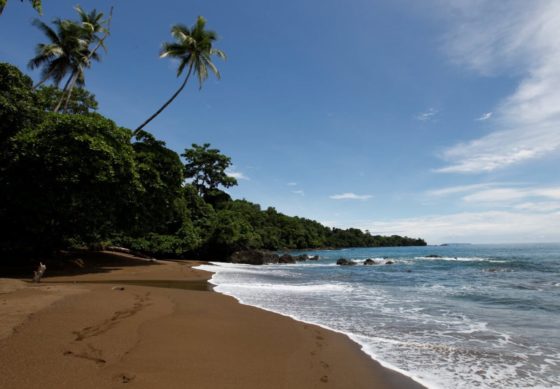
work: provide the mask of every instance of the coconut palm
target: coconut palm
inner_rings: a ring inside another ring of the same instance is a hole
[[[42,67],[41,80],[36,87],[51,79],[57,87],[64,78],[68,77],[63,89],[63,93],[54,111],[58,112],[64,102],[67,107],[74,86],[83,86],[85,82],[85,69],[90,67],[92,60],[99,61],[100,57],[97,51],[99,47],[105,48],[104,41],[110,31],[104,25],[108,22],[103,19],[103,14],[94,10],[88,14],[79,5],[76,9],[80,18],[78,22],[68,20],[54,19],[54,29],[38,19],[34,21],[34,25],[44,33],[50,42],[46,44],[38,44],[36,50],[36,55],[29,63],[29,67],[33,69],[38,67]],[[96,44],[94,50],[90,49],[91,44]],[[103,38],[99,34],[104,34]]]
[[[36,56],[30,60],[28,65],[32,70],[41,66],[41,81],[34,87],[37,87],[51,78],[56,87],[67,75],[72,74],[83,56],[86,46],[86,42],[83,38],[83,30],[81,26],[69,20],[56,19],[53,21],[54,29],[37,19],[32,23],[45,34],[50,43],[41,43],[36,46]],[[70,77],[67,82],[68,85]]]
[[[169,57],[179,60],[179,65],[177,69],[177,77],[181,76],[184,70],[188,68],[183,82],[179,88],[164,105],[151,116],[133,132],[133,136],[137,135],[146,125],[156,117],[179,95],[186,85],[190,77],[193,72],[197,74],[200,88],[202,88],[202,84],[208,77],[208,68],[220,79],[220,73],[210,58],[215,55],[225,60],[225,55],[222,51],[212,47],[213,42],[217,39],[217,34],[213,31],[205,30],[206,21],[203,17],[199,16],[194,26],[189,29],[186,25],[179,24],[172,27],[171,34],[175,38],[175,42],[168,42],[164,44],[160,54],[161,58]]]
[[[65,111],[71,98],[73,90],[76,85],[81,86],[85,83],[84,72],[85,67],[89,68],[91,65],[91,59],[100,60],[97,50],[102,46],[105,50],[104,41],[109,34],[109,28],[104,26],[109,24],[112,17],[112,7],[109,20],[103,20],[104,14],[95,9],[88,14],[80,5],[74,7],[80,18],[80,22],[83,32],[83,38],[86,42],[88,51],[83,53],[84,55],[78,66],[71,77],[65,94],[63,94],[57,107],[59,108],[63,101]],[[88,49],[91,44],[96,44],[92,50]],[[103,36],[98,35],[103,33]]]

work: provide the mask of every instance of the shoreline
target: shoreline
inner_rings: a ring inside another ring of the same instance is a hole
[[[400,375],[413,382],[415,386],[405,386],[408,387],[412,387],[420,389],[429,389],[429,384],[411,376],[407,372],[380,359],[375,356],[370,354],[365,350],[365,346],[356,339],[354,334],[342,331],[317,323],[307,321],[292,315],[282,313],[260,306],[252,305],[233,295],[221,292],[215,291],[216,284],[212,283],[210,278],[207,282],[213,286],[215,292],[232,298],[238,303],[247,306],[252,307],[291,319],[298,322],[322,328],[328,331],[344,336],[351,342],[355,344],[360,348],[360,352],[366,357],[378,364],[383,368],[388,370],[392,373]],[[210,272],[207,270],[197,269],[200,265],[192,268],[206,272]],[[207,265],[213,265],[210,261]]]
[[[422,388],[422,386],[406,376],[382,366],[363,351],[360,346],[346,335],[238,302],[235,298],[218,293],[177,287],[178,283],[208,281],[213,274],[192,268],[203,263],[195,261],[184,261],[145,263],[138,263],[105,267],[95,272],[47,277],[40,285],[0,280],[0,309],[10,312],[20,311],[19,320],[8,321],[4,314],[0,322],[6,336],[0,338],[0,376],[6,388],[65,387],[99,388],[126,385],[135,388],[170,387],[227,388]],[[135,261],[132,257],[119,255],[126,262]],[[154,282],[167,282],[167,287],[155,286]]]

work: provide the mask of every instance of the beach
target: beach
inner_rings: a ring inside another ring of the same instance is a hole
[[[98,265],[88,263],[74,274],[49,275],[39,284],[32,284],[19,280],[0,280],[0,387],[5,388],[110,388],[124,386],[134,388],[417,388],[422,387],[408,378],[383,367],[363,353],[358,345],[344,335],[263,310],[240,304],[235,299],[211,291],[206,282],[213,274],[192,268],[200,261],[146,261],[128,255],[104,253],[105,261]]]

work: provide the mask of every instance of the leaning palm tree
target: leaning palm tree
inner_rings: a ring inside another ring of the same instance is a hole
[[[199,16],[194,26],[190,30],[186,25],[179,24],[172,27],[171,34],[175,38],[175,42],[164,44],[160,54],[161,58],[167,57],[174,58],[179,60],[179,65],[177,71],[177,77],[181,76],[186,67],[188,69],[184,80],[179,88],[166,103],[143,123],[132,133],[135,137],[143,128],[163,111],[181,92],[185,87],[193,71],[197,74],[200,88],[202,88],[202,84],[208,77],[208,68],[220,79],[220,74],[216,66],[212,63],[211,56],[215,55],[225,60],[225,55],[222,51],[212,47],[213,42],[217,39],[217,34],[213,31],[205,30],[206,21],[203,17]]]

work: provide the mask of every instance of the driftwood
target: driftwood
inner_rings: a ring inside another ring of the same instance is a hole
[[[33,282],[38,283],[40,282],[46,270],[46,267],[41,261],[36,271],[34,271]]]
[[[115,246],[108,246],[103,249],[106,251],[114,252],[123,253],[135,256],[141,258],[151,260],[155,260],[155,258],[135,250],[132,250],[127,248]]]

